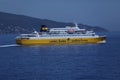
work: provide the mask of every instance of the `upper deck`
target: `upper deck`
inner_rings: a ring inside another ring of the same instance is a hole
[[[44,29],[45,30],[39,32],[35,31],[33,33],[29,34],[22,34],[16,38],[62,38],[75,37],[75,38],[80,37],[85,37],[83,38],[90,37],[100,37],[94,33],[96,32],[90,31],[85,30],[87,29],[80,29],[76,23],[75,26],[70,27],[72,26],[67,26],[64,28],[53,28],[47,29],[45,26]],[[40,29],[42,30],[42,28]]]

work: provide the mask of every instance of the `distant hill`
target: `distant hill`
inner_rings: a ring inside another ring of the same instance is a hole
[[[71,26],[75,25],[73,23],[69,23],[59,22],[54,21],[45,19],[40,19],[27,16],[21,15],[19,15],[7,13],[0,12],[0,33],[27,33],[32,32],[35,28],[35,30],[39,31],[41,25],[45,25],[49,27],[49,28],[56,27],[60,27]],[[93,30],[97,32],[102,32],[100,31],[104,32],[108,30],[105,29],[100,27],[85,25],[81,24],[78,24],[80,28],[84,28],[88,30]]]

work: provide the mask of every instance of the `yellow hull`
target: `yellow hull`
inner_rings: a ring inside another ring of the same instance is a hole
[[[96,38],[69,38],[71,39],[66,38],[54,39],[16,39],[16,43],[22,45],[60,45],[73,44],[94,44],[101,43],[105,43],[105,37],[100,37]]]

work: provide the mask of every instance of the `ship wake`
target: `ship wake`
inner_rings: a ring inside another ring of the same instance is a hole
[[[0,45],[0,47],[16,47],[21,45],[14,44],[10,44],[8,45]]]

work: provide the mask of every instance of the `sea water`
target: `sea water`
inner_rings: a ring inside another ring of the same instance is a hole
[[[24,46],[16,45],[15,43],[15,39],[16,35],[12,34],[8,34],[0,35],[0,80],[120,80],[120,33],[116,32],[112,33],[107,33],[107,42],[104,44],[99,44],[79,45],[72,45],[52,46]]]

